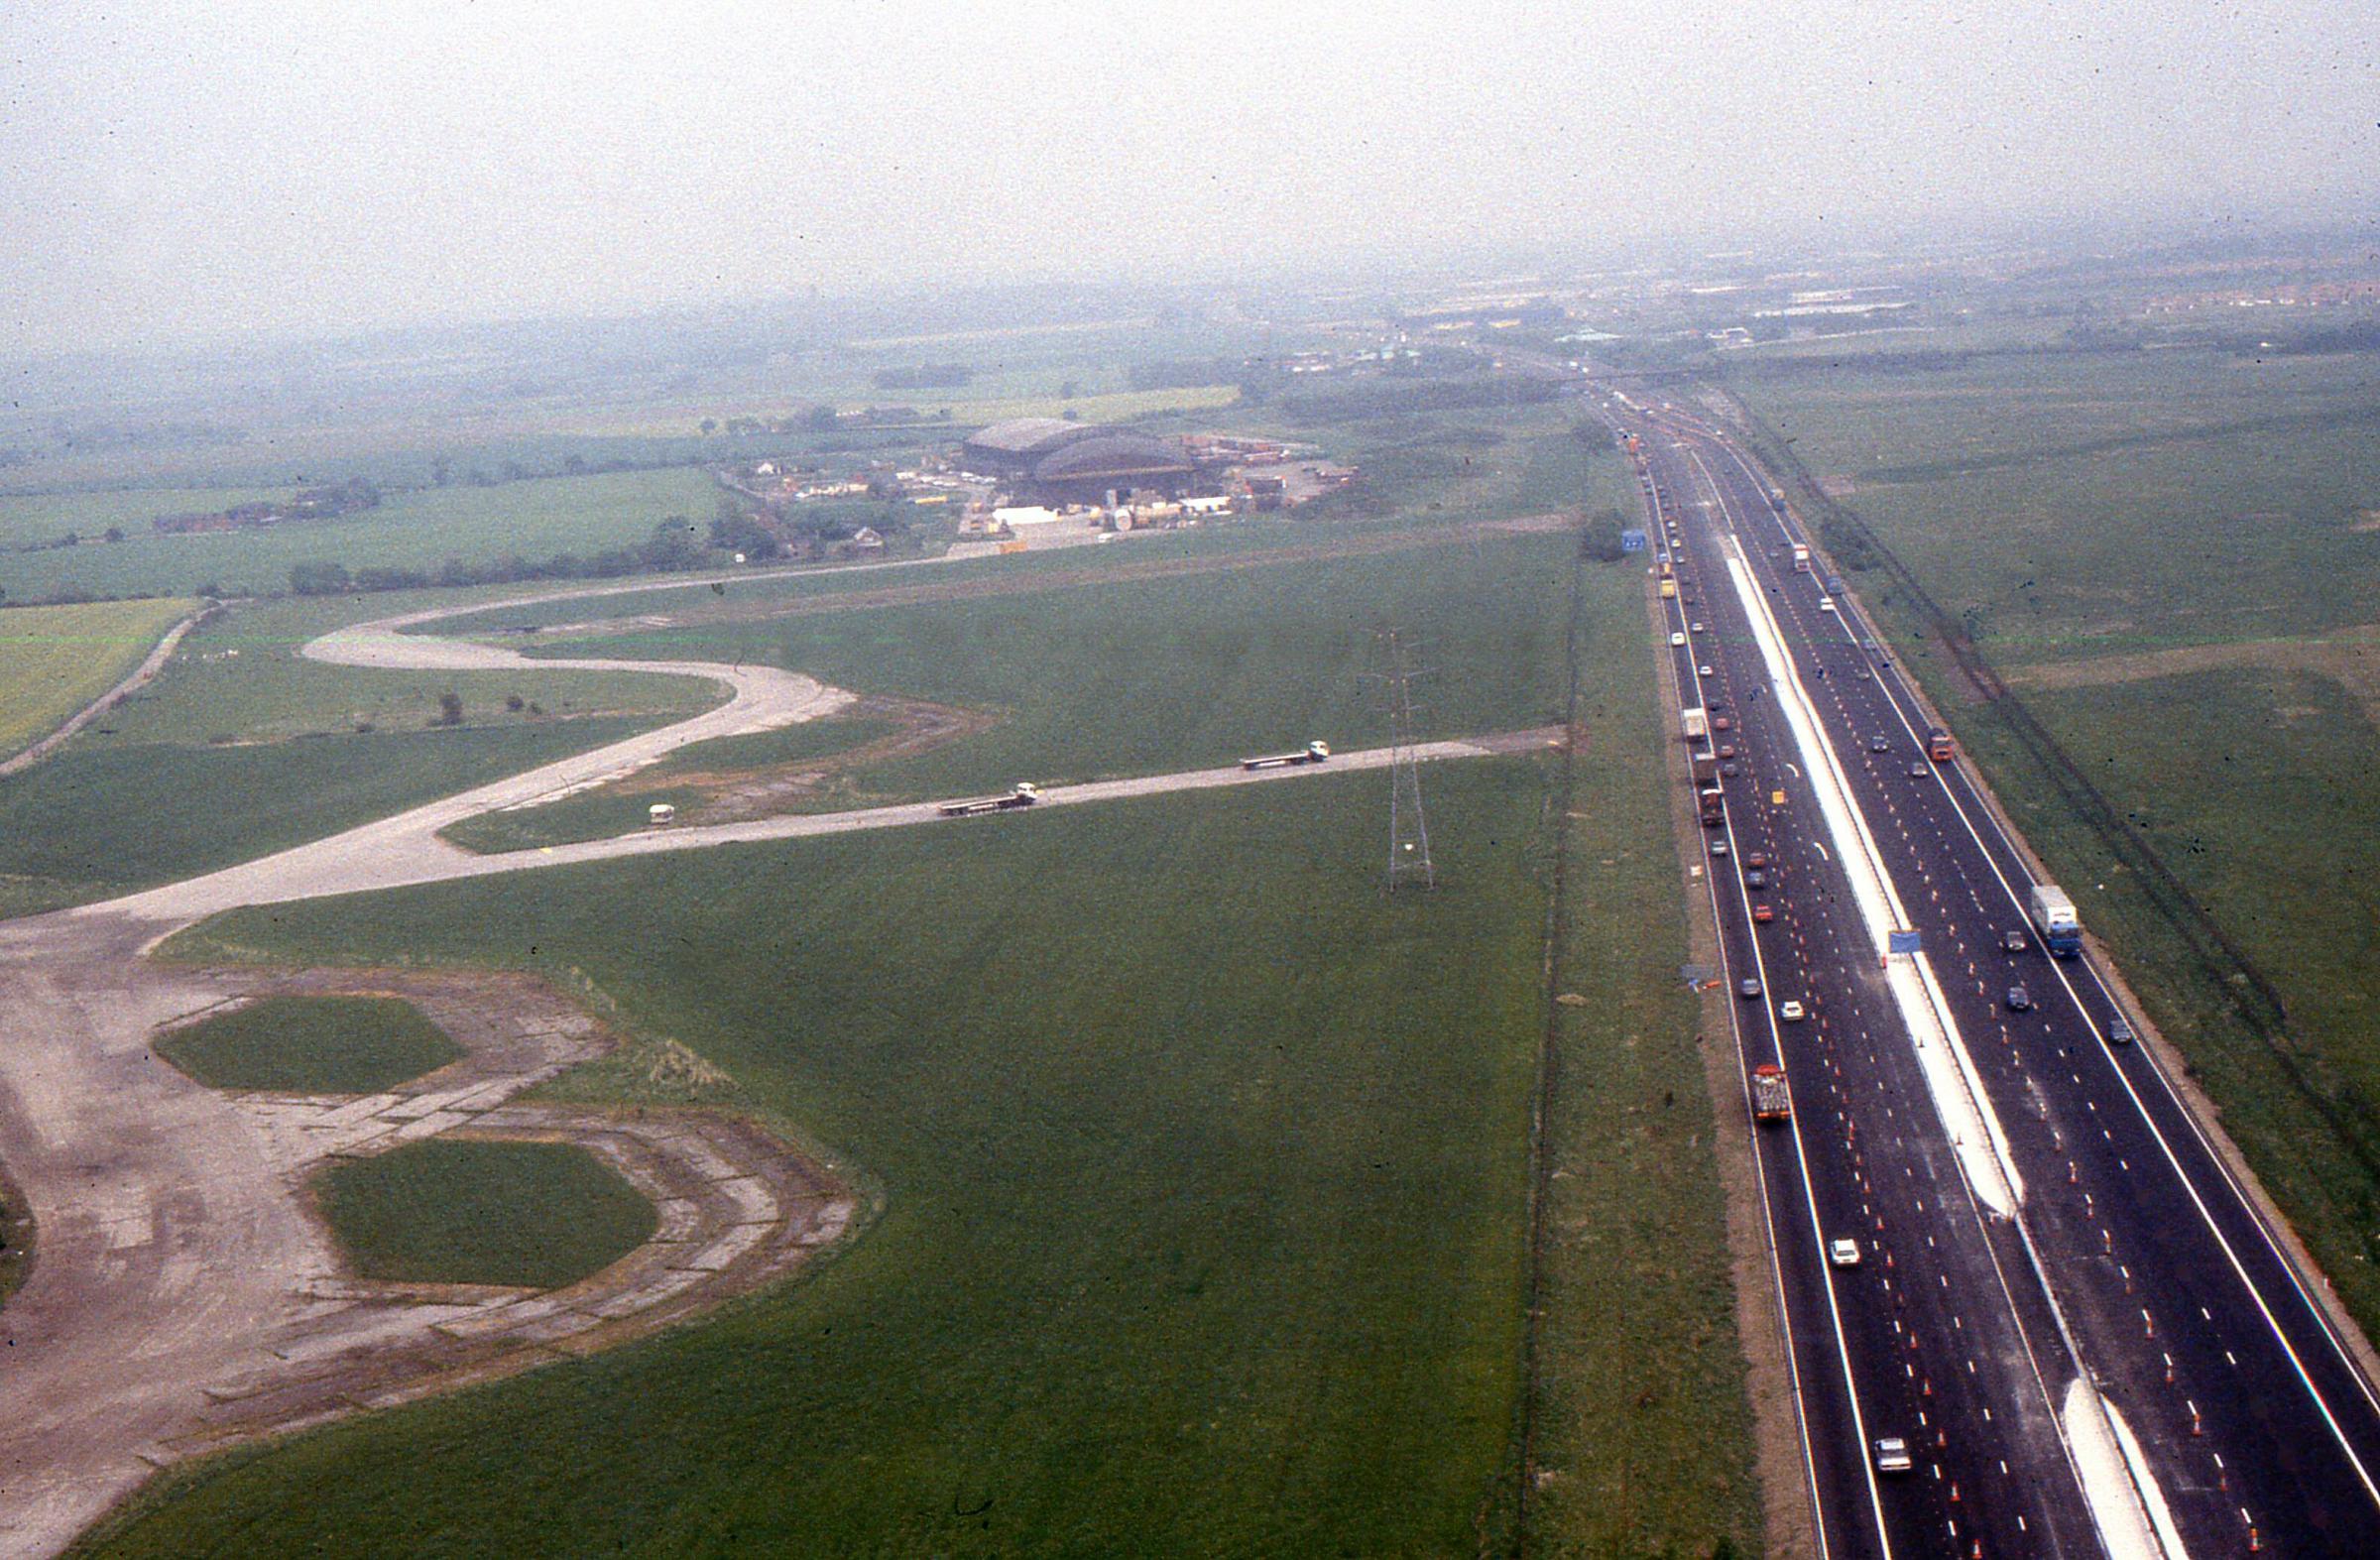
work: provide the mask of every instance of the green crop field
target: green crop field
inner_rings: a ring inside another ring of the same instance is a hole
[[[1933,643],[1914,601],[1877,566],[1852,574],[2020,823],[2222,1110],[2225,1124],[2367,1328],[2380,1328],[2379,1142],[2370,1127],[2380,1088],[2371,818],[2380,802],[2380,666],[2373,661],[2380,597],[2380,372],[2370,356],[2244,358],[2202,351],[2011,357],[1924,374],[1811,373],[1738,387],[1779,440],[1889,547],[2006,679],[2072,769],[2022,739],[2009,704],[1980,704]],[[1795,494],[1828,527],[1825,502],[1805,488]],[[2080,777],[2106,804],[2073,803]]]
[[[13,609],[0,614],[0,760],[13,755],[53,731],[133,671],[173,624],[196,608],[188,600],[149,600],[134,602]]]
[[[358,1271],[367,1277],[406,1282],[492,1284],[554,1288],[588,1277],[648,1240],[658,1224],[654,1205],[614,1170],[574,1143],[438,1139],[408,1144],[381,1155],[332,1163],[313,1182],[324,1219]]]
[[[396,493],[375,508],[331,520],[221,534],[162,535],[128,525],[122,542],[0,554],[0,588],[11,598],[30,599],[71,588],[102,595],[187,594],[211,584],[230,594],[287,591],[292,565],[307,562],[435,570],[449,556],[478,564],[516,553],[536,560],[564,550],[582,555],[645,542],[656,522],[675,514],[706,525],[721,491],[701,468],[685,467],[525,480],[484,487],[466,485]]]
[[[276,996],[260,1000],[171,1031],[156,1044],[160,1054],[198,1081],[215,1088],[305,1093],[369,1094],[422,1075],[462,1056],[460,1048],[407,1001],[386,998]]]

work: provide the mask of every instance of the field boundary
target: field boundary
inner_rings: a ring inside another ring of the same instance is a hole
[[[143,686],[156,677],[185,636],[221,612],[220,603],[210,603],[172,626],[131,673],[48,734],[0,763],[0,778],[18,774],[45,760],[119,699]]]
[[[1546,1254],[1551,1163],[1546,1147],[1547,1125],[1560,1079],[1560,1012],[1556,999],[1562,990],[1563,958],[1569,930],[1569,908],[1566,894],[1578,757],[1585,733],[1580,719],[1579,625],[1583,610],[1587,537],[1583,529],[1570,563],[1570,601],[1565,626],[1565,668],[1564,735],[1549,802],[1553,836],[1541,992],[1542,1020],[1529,1111],[1526,1237],[1517,1456],[1515,1474],[1513,1551],[1525,1555],[1529,1544],[1530,1499],[1537,1481],[1536,1442],[1542,1384],[1540,1378],[1540,1315]]]

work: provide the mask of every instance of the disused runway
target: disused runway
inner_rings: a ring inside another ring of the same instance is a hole
[[[393,667],[619,665],[711,678],[734,690],[729,702],[693,718],[288,852],[118,900],[0,925],[0,1148],[40,1224],[35,1269],[0,1321],[0,1553],[52,1555],[163,1465],[230,1441],[518,1369],[677,1320],[733,1288],[765,1280],[846,1227],[851,1203],[833,1176],[723,1117],[636,1132],[610,1117],[513,1105],[494,1074],[423,1110],[416,1092],[378,1103],[239,1097],[198,1086],[153,1054],[156,1029],[272,980],[160,965],[142,955],[174,930],[229,908],[666,851],[932,822],[947,827],[1031,826],[1022,818],[946,824],[928,804],[653,832],[536,852],[476,857],[435,837],[458,818],[623,777],[689,742],[783,726],[841,709],[849,697],[791,672],[691,662],[526,661],[502,650],[399,634],[396,621],[350,629],[306,648],[319,659]],[[322,1153],[369,1150],[349,1130],[428,1136],[438,1131],[570,1136],[588,1143],[654,1194],[664,1216],[657,1240],[570,1292],[404,1295],[345,1279],[297,1188]],[[1387,767],[1389,753],[1345,753],[1318,771],[1210,770],[1051,788],[1043,802],[1056,806]],[[1538,730],[1417,748],[1425,761],[1535,751],[1559,735]],[[467,1042],[475,1020],[450,1004],[443,1020]],[[348,971],[306,980],[370,981]]]

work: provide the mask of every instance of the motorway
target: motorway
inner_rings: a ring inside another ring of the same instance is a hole
[[[1822,607],[1828,564],[1796,573],[1790,548],[1812,540],[1722,431],[1696,415],[1605,393],[1594,401],[1615,431],[1636,433],[1656,553],[1673,553],[1679,596],[1664,603],[1679,700],[1720,714],[1725,821],[1703,831],[1729,992],[1756,980],[1761,995],[1731,1000],[1743,1063],[1781,1062],[1793,1086],[1794,1120],[1760,1127],[1756,1140],[1819,1530],[1828,1555],[2380,1555],[2380,1402],[2294,1266],[2144,1046],[2109,1040],[2120,1010],[2091,956],[2052,960],[2026,923],[2027,862],[1965,765],[1927,760],[1928,717],[1852,600]],[[1891,977],[1857,880],[1864,871],[1924,950]],[[1888,1434],[1908,1440],[1914,1467],[1881,1475],[1871,1446]],[[1857,1239],[1859,1263],[1832,1265],[1829,1244]]]

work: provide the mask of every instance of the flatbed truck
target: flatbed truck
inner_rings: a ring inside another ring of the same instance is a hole
[[[962,817],[1016,810],[1034,805],[1039,799],[1037,786],[1030,782],[1018,782],[1010,792],[996,796],[957,799],[938,803],[938,812],[944,817]]]
[[[1250,772],[1320,764],[1328,761],[1331,752],[1326,742],[1318,741],[1309,742],[1303,749],[1294,752],[1249,758],[1241,761],[1241,767]]]

